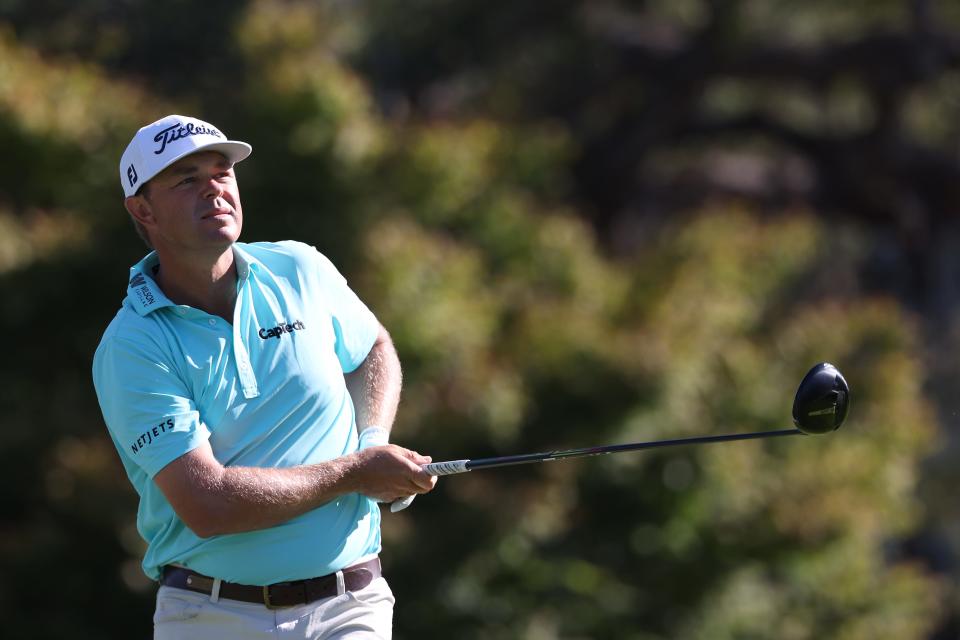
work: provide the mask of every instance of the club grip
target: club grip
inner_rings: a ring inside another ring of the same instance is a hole
[[[422,465],[422,469],[430,475],[435,476],[451,475],[470,471],[467,465],[469,460],[444,461]],[[391,503],[390,511],[395,513],[407,508],[411,504],[416,495],[411,495],[404,498],[399,499]]]
[[[470,470],[467,465],[470,461],[465,459],[463,460],[443,461],[422,465],[422,469],[429,474],[433,476],[439,476],[450,475],[467,472]]]

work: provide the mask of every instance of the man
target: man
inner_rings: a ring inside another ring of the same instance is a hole
[[[142,569],[161,583],[154,620],[155,638],[257,638],[281,631],[290,638],[391,637],[393,597],[380,572],[379,502],[430,491],[436,480],[420,469],[430,458],[386,442],[401,392],[401,369],[389,335],[328,260],[310,246],[294,242],[239,244],[243,215],[233,166],[252,152],[248,144],[229,140],[215,127],[198,119],[169,115],[137,131],[119,164],[126,208],[141,236],[154,251],[131,268],[127,296],[96,351],[92,374],[105,421],[130,480],[140,496],[137,526],[147,545]]]

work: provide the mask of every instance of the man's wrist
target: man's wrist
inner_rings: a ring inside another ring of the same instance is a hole
[[[389,431],[382,427],[375,425],[371,425],[362,429],[359,438],[359,450],[363,450],[372,447],[385,445],[389,443]]]

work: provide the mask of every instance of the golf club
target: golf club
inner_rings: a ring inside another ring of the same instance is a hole
[[[837,368],[830,363],[824,362],[814,366],[802,380],[796,393],[793,408],[793,417],[795,428],[760,432],[692,437],[677,439],[621,444],[557,451],[475,459],[466,459],[437,462],[423,465],[424,471],[435,476],[451,475],[481,469],[527,464],[673,446],[766,438],[794,435],[814,435],[827,433],[838,429],[845,419],[848,411],[850,394],[848,384]],[[409,496],[391,503],[391,511],[396,512],[406,508],[413,500],[415,496]]]

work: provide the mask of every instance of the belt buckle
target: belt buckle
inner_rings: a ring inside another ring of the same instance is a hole
[[[270,586],[265,584],[262,588],[263,600],[265,607],[269,610],[276,610],[282,608],[281,606],[274,605],[271,600],[270,593]]]

